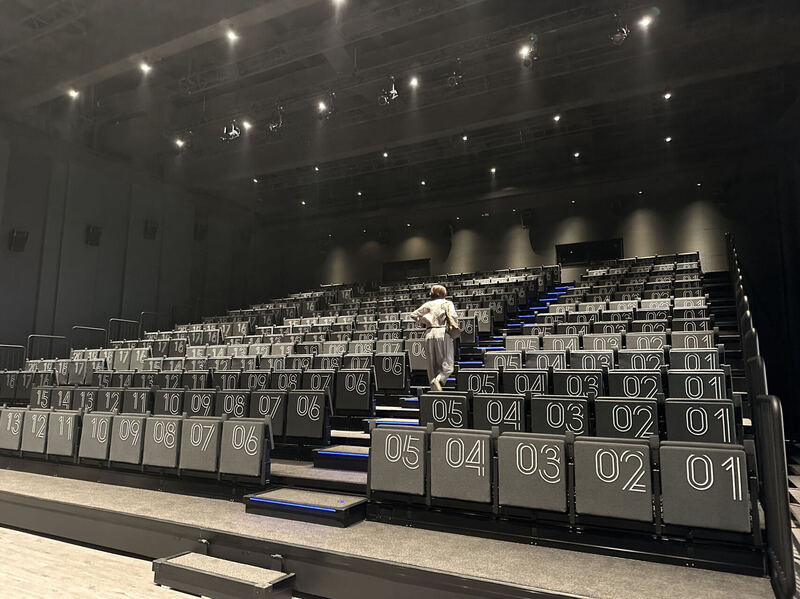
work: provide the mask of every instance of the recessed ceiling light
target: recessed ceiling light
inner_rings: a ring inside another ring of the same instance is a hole
[[[421,186],[426,186],[426,182],[425,180],[421,180],[420,183]]]
[[[366,233],[367,232],[366,229],[362,229],[362,233]]]
[[[410,223],[406,223],[408,224],[405,226],[410,227],[411,226]]]
[[[553,121],[557,123],[558,122],[561,120],[561,115],[559,114],[557,114],[553,116]]]
[[[301,201],[302,206],[303,205],[306,205],[306,202],[305,201]]]
[[[413,88],[414,88],[418,87],[419,83],[419,79],[415,76],[413,76],[409,81],[409,85]]]
[[[527,45],[520,47],[519,53],[520,57],[525,58],[531,51],[531,47]]]
[[[389,155],[387,151],[384,151],[382,155],[383,155],[383,158],[388,158]]]
[[[639,190],[638,193],[638,195],[643,195],[644,191],[643,190]]]
[[[314,166],[314,170],[315,172],[319,172],[319,168],[318,166]]]
[[[672,95],[672,93],[671,92],[667,92],[663,94],[663,98],[668,101],[669,100],[671,99]]]
[[[515,214],[516,210],[517,209],[512,209],[512,213],[513,211]]]
[[[253,183],[258,183],[258,179],[256,178],[254,178],[252,179]]]
[[[180,148],[184,147],[185,143],[182,139],[179,138],[175,140],[175,145],[179,148]]]
[[[326,111],[327,110],[327,106],[325,102],[323,101],[319,101],[317,107],[319,112],[322,113]]]
[[[577,159],[578,158],[580,157],[580,153],[581,152],[577,151],[573,153],[573,157]]]
[[[252,123],[246,120],[245,119],[242,123],[242,127],[243,126],[245,130],[250,130],[252,127]]]
[[[458,216],[457,215],[456,220],[460,220],[460,217]]]
[[[67,93],[70,98],[75,99],[80,95],[79,91],[73,88],[70,88]]]
[[[670,143],[672,141],[672,137],[670,136],[666,136],[664,140],[666,143]]]
[[[361,197],[362,196],[362,192],[360,191],[358,191],[357,194],[357,196]]]
[[[331,238],[334,236],[331,234],[329,234],[328,237]]]
[[[496,169],[495,167],[491,167],[490,172],[491,174],[495,174],[496,173]]]
[[[151,65],[144,61],[141,61],[139,65],[140,70],[145,74],[149,73],[152,69]]]
[[[575,199],[571,200],[571,204],[575,204],[575,200],[573,200]]]
[[[468,137],[465,133],[462,137],[462,141],[466,142],[468,139]]]
[[[230,42],[234,42],[239,39],[239,36],[233,30],[229,29],[228,29],[226,33],[226,37]]]
[[[695,185],[698,187],[701,187],[702,185],[703,184],[699,182]]]
[[[639,22],[639,26],[645,29],[649,27],[652,23],[654,19],[649,15],[645,15]]]

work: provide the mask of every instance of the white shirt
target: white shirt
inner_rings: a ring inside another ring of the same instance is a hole
[[[456,318],[456,313],[454,305],[450,300],[442,299],[435,299],[424,303],[420,308],[409,314],[413,319],[421,323],[424,319],[433,328],[442,328],[446,326],[446,314],[449,313],[451,317]]]

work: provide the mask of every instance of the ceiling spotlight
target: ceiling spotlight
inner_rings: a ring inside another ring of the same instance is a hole
[[[522,64],[527,68],[532,68],[533,64],[539,59],[538,40],[538,36],[532,33],[529,37],[529,42],[521,48],[519,52],[522,59]]]
[[[629,28],[619,13],[614,13],[613,17],[615,18],[616,26],[615,30],[609,37],[610,41],[613,46],[621,46],[630,34],[630,30]]]
[[[457,215],[456,220],[460,220],[460,217],[458,216]]]
[[[362,192],[360,191],[358,191],[357,194],[357,196],[361,197],[362,196]]]
[[[426,186],[426,182],[425,180],[421,180],[420,183],[421,186]]]
[[[641,28],[645,29],[649,27],[652,23],[653,22],[653,18],[649,15],[645,15],[638,23]]]
[[[231,123],[223,128],[223,133],[219,140],[224,142],[231,141],[235,140],[239,138],[241,134],[241,130],[237,121],[234,119]]]
[[[78,98],[80,94],[80,92],[74,88],[70,88],[67,93],[70,98],[74,100]]]
[[[226,37],[230,42],[234,42],[239,39],[239,37],[233,30],[229,29],[228,29],[226,33]]]
[[[252,128],[252,124],[249,121],[245,120],[242,123],[242,125],[246,132]]]
[[[327,99],[319,101],[317,105],[318,115],[321,120],[323,119],[327,120],[331,118],[335,111],[335,92],[329,92],[327,98]]]
[[[414,76],[409,80],[409,85],[413,88],[417,88],[419,85],[419,81],[418,77]]]
[[[320,170],[318,166],[314,166],[314,170],[315,172],[319,172],[319,170]]]
[[[490,172],[491,174],[495,174],[496,173],[496,169],[495,167],[491,167]]]
[[[451,72],[448,76],[446,81],[448,86],[452,88],[459,86],[464,76],[461,62],[461,58],[456,58],[456,59]]]
[[[405,226],[410,227],[411,226],[410,223],[406,223],[408,224]]]
[[[638,195],[643,195],[644,191],[643,190],[639,190],[638,193]]]
[[[580,153],[581,152],[577,151],[573,153],[573,157],[577,159],[578,158],[580,157]]]
[[[672,93],[671,92],[667,92],[663,94],[663,96],[664,100],[668,101],[671,99],[672,95]]]
[[[366,233],[367,232],[366,229],[362,229],[362,233]]]
[[[256,178],[254,178],[252,179],[253,183],[258,183],[258,179]]]
[[[699,182],[695,185],[698,187],[701,187],[702,185],[703,184]]]
[[[466,142],[468,140],[468,136],[465,134],[463,135],[462,136],[462,141]]]
[[[384,159],[389,157],[389,155],[387,151],[383,151],[382,155]]]
[[[145,74],[149,73],[152,69],[151,65],[144,61],[141,61],[139,65],[140,70]]]
[[[670,136],[666,136],[664,140],[666,143],[670,143],[672,141],[672,137]]]
[[[559,114],[557,114],[553,116],[553,121],[557,123],[561,120],[561,115]]]
[[[185,145],[185,141],[182,139],[179,138],[175,140],[175,145],[179,148],[183,148]]]
[[[303,199],[303,201],[301,201],[301,205],[304,205],[305,207],[306,203]]]
[[[571,204],[575,204],[575,200],[573,200],[575,199],[571,200]]]
[[[487,212],[485,212],[480,216],[485,217],[489,217],[489,213]]]

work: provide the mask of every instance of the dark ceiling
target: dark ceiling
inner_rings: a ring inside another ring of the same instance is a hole
[[[445,205],[476,195],[574,181],[623,168],[633,170],[652,164],[692,165],[711,155],[717,157],[779,134],[796,135],[800,117],[797,102],[800,59],[800,2],[759,0],[664,0],[657,3],[555,0],[0,0],[0,110],[6,115],[146,170],[184,187],[248,207],[271,220],[289,221],[306,215],[333,216],[405,206],[435,196]],[[224,142],[219,138],[232,119],[253,124],[239,139]],[[524,66],[519,52],[535,33],[538,58],[530,69]],[[615,11],[631,33],[620,47],[608,41],[617,26]],[[400,96],[386,107],[378,101],[392,75]],[[317,104],[333,91],[335,112],[327,119],[319,118]],[[268,134],[280,106],[283,125]],[[146,76],[138,67],[143,60],[153,68]],[[647,29],[638,24],[645,15],[653,19]],[[81,92],[75,100],[67,96],[70,88]],[[234,43],[227,39],[229,29],[239,36]],[[455,71],[459,85],[447,84]],[[176,138],[188,141],[178,152]]]

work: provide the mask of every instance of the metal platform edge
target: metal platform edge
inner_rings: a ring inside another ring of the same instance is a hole
[[[269,568],[275,555],[281,555],[286,570],[296,574],[295,592],[337,599],[371,599],[377,596],[413,596],[417,599],[456,599],[467,597],[494,599],[564,598],[581,599],[578,596],[445,572],[241,535],[149,517],[33,497],[0,490],[0,525],[6,526],[143,557],[151,560],[190,551],[261,567]]]

